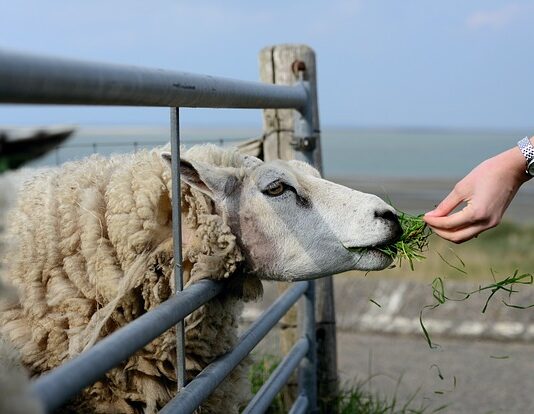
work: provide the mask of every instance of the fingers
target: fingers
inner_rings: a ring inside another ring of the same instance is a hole
[[[497,217],[488,215],[486,211],[482,209],[475,209],[473,205],[469,205],[460,211],[449,216],[439,217],[425,216],[424,219],[436,234],[447,240],[457,243],[461,243],[471,239],[484,231],[496,226],[501,220]]]
[[[490,228],[490,226],[480,224],[471,226],[458,230],[445,230],[434,228],[433,227],[433,231],[441,237],[454,243],[462,243],[471,239],[475,237],[482,232]]]
[[[445,230],[457,229],[475,223],[475,220],[469,208],[466,208],[456,213],[449,216],[435,216],[427,214],[423,217],[426,223],[433,228],[437,228]]]
[[[455,243],[461,243],[469,240],[475,237],[481,232],[490,227],[485,220],[480,220],[480,214],[476,215],[473,206],[469,204],[461,210],[453,214],[449,215],[458,205],[466,200],[454,189],[435,209],[424,216],[424,220],[432,229],[436,234],[445,239]]]
[[[464,201],[464,197],[459,194],[456,190],[453,190],[435,209],[425,214],[425,218],[428,217],[440,217],[448,215],[452,211],[462,202]]]
[[[471,210],[468,206],[460,211],[451,215],[448,214],[455,209],[459,204],[466,200],[454,189],[435,209],[425,214],[423,218],[428,225],[438,234],[442,231],[446,231],[455,229],[459,229],[475,223]]]

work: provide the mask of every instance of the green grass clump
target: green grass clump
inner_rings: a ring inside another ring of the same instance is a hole
[[[273,355],[265,354],[259,358],[255,358],[255,362],[251,367],[248,375],[251,383],[252,393],[254,396],[260,389],[277,367],[281,361],[281,358]],[[290,410],[285,407],[284,401],[280,393],[278,394],[271,403],[270,408],[265,412],[268,414],[286,413]]]
[[[423,406],[417,407],[413,407],[412,398],[416,396],[414,395],[406,403],[400,403],[395,396],[389,398],[365,390],[365,383],[360,383],[353,386],[347,387],[341,391],[333,407],[322,408],[321,412],[326,413],[332,412],[338,414],[413,414],[436,413],[446,407],[441,407],[430,411],[428,407]]]
[[[408,260],[411,270],[414,270],[414,261],[422,261],[425,257],[425,252],[428,250],[429,238],[432,232],[423,219],[423,214],[415,216],[402,212],[398,212],[398,218],[403,231],[401,238],[393,245],[379,248],[379,250],[396,259],[399,267],[401,266],[403,260]]]

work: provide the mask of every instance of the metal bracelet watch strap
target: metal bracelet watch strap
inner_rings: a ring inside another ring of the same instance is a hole
[[[531,176],[534,176],[534,148],[532,145],[528,136],[520,140],[517,144],[521,152],[526,160],[526,173]]]

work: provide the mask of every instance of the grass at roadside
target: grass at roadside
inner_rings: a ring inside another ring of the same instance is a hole
[[[442,407],[435,409],[430,409],[424,406],[416,407],[412,400],[402,403],[397,400],[396,395],[388,396],[384,396],[377,392],[371,392],[367,390],[365,382],[358,382],[354,385],[346,385],[341,388],[335,401],[326,406],[320,407],[320,413],[337,414],[427,414],[439,412],[446,407]],[[249,372],[249,377],[251,381],[253,394],[257,393],[263,384],[280,363],[280,357],[268,354],[254,356],[256,360]],[[292,408],[287,406],[279,393],[275,398],[266,412],[268,414],[285,414]]]
[[[418,406],[410,401],[401,404],[397,399],[395,395],[389,397],[367,391],[364,383],[357,383],[356,385],[350,386],[346,386],[341,389],[335,406],[331,412],[329,408],[320,411],[324,413],[351,414],[417,414],[436,413],[442,411],[445,407],[434,409],[430,409],[424,406]]]

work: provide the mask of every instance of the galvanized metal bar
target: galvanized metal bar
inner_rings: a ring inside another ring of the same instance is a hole
[[[302,360],[299,372],[299,383],[300,393],[306,395],[308,400],[308,408],[307,412],[313,414],[318,412],[317,405],[317,371],[316,338],[315,315],[315,281],[310,281],[308,287],[300,304],[299,313],[300,321],[299,325],[303,336],[308,339],[310,345],[307,354]]]
[[[175,295],[183,290],[182,253],[181,204],[180,158],[180,136],[179,113],[179,108],[170,108],[170,118],[171,132],[170,136],[171,150],[171,173],[172,181],[171,185],[172,201],[172,226],[173,242],[174,264],[174,273]],[[177,391],[185,386],[186,377],[185,366],[185,340],[184,321],[182,320],[175,325],[176,333],[176,357]]]
[[[101,105],[148,106],[225,108],[299,108],[306,104],[307,95],[301,83],[290,86],[281,86],[166,70],[122,65],[88,62],[50,57],[43,57],[5,51],[0,51],[0,103],[33,103]]]
[[[306,354],[309,348],[309,342],[307,338],[300,338],[296,343],[263,385],[242,413],[243,414],[252,414],[263,413],[268,409],[272,401],[284,386],[287,382],[292,373]]]
[[[318,413],[317,398],[317,358],[316,335],[315,306],[315,281],[311,281],[300,307],[299,312],[300,321],[299,325],[302,333],[310,342],[310,347],[306,356],[302,361],[299,373],[299,385],[300,393],[306,395],[308,402],[306,412],[310,414]],[[303,71],[299,71],[299,80],[305,87],[308,97],[306,104],[299,111],[295,111],[294,116],[294,138],[295,158],[308,162],[312,165],[316,165],[316,157],[313,155],[317,145],[317,138],[313,126],[313,106],[315,103],[311,97],[309,81],[304,81]]]
[[[301,83],[306,91],[308,98],[305,105],[301,107],[301,111],[294,111],[294,118],[293,148],[295,149],[295,158],[306,162],[317,167],[315,164],[314,151],[317,144],[317,140],[313,126],[313,115],[312,102],[310,96],[310,86],[308,81],[303,81],[301,76],[300,84]]]
[[[300,395],[295,402],[290,410],[288,414],[303,414],[307,412],[308,406],[308,398],[304,395]]]
[[[298,282],[282,296],[275,301],[252,325],[240,338],[235,348],[209,365],[160,411],[161,414],[177,413],[182,414],[191,413],[198,408],[201,404],[236,366],[242,361],[298,299],[308,288],[310,281]]]
[[[33,381],[31,385],[31,391],[42,403],[47,412],[51,412],[58,408],[84,388],[101,378],[108,371],[133,354],[206,302],[221,292],[223,285],[212,281],[201,281],[178,293],[153,310],[148,312],[97,343],[92,348],[57,368]]]

